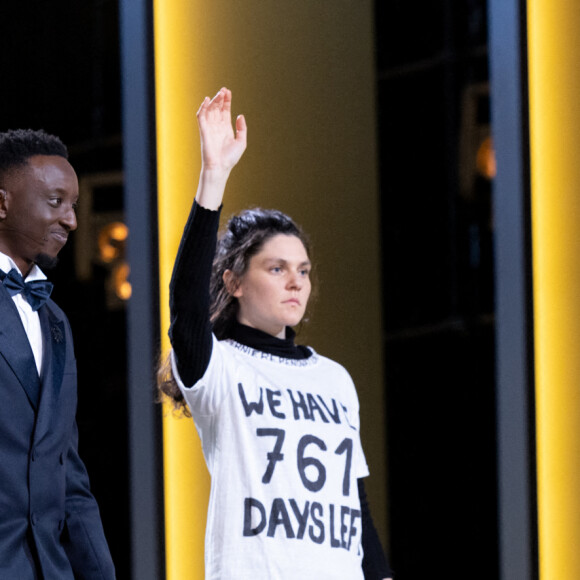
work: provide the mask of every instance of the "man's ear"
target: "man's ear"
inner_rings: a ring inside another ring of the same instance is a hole
[[[0,189],[0,219],[5,219],[7,214],[7,194],[6,190],[2,189]]]
[[[242,294],[241,286],[240,285],[239,280],[231,270],[228,269],[224,271],[222,278],[226,289],[229,294],[234,297],[239,298]]]

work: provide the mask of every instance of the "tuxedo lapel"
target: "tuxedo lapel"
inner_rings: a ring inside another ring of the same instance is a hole
[[[43,397],[49,397],[56,402],[61,388],[66,356],[66,339],[64,323],[60,318],[55,315],[48,304],[47,304],[38,311],[40,319],[43,338],[43,367],[42,371]]]
[[[0,354],[5,360],[15,374],[26,393],[33,407],[38,408],[40,389],[40,381],[31,347],[16,307],[12,299],[4,287],[0,283]]]

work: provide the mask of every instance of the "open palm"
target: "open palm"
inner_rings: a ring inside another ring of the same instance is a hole
[[[232,95],[230,90],[224,87],[216,95],[213,99],[205,98],[197,113],[201,142],[202,163],[205,170],[230,171],[237,163],[245,150],[247,141],[247,129],[245,120],[242,115],[238,116],[235,123],[235,133],[232,125],[231,112]]]

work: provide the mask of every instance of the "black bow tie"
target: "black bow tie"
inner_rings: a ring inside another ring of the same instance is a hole
[[[53,288],[53,284],[46,280],[37,280],[29,282],[25,282],[17,270],[13,268],[7,274],[0,270],[0,279],[11,297],[21,292],[26,300],[30,305],[33,311],[37,311],[46,301],[49,297]]]

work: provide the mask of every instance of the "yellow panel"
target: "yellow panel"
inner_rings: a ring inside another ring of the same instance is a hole
[[[577,580],[580,576],[580,435],[580,198],[578,189],[580,182],[580,113],[578,107],[580,95],[580,76],[577,71],[580,60],[580,3],[572,0],[528,0],[529,80],[531,149],[536,382],[540,576],[542,580]]]
[[[195,106],[190,95],[196,78],[195,60],[188,49],[191,28],[199,7],[195,1],[157,0],[154,5],[157,142],[161,329],[163,351],[168,352],[168,288],[172,269],[180,238],[195,190],[195,181],[200,168]],[[177,418],[167,409],[163,424],[167,580],[185,580],[204,579],[203,552],[206,514],[209,491],[209,478],[201,450],[200,442],[191,419]]]

